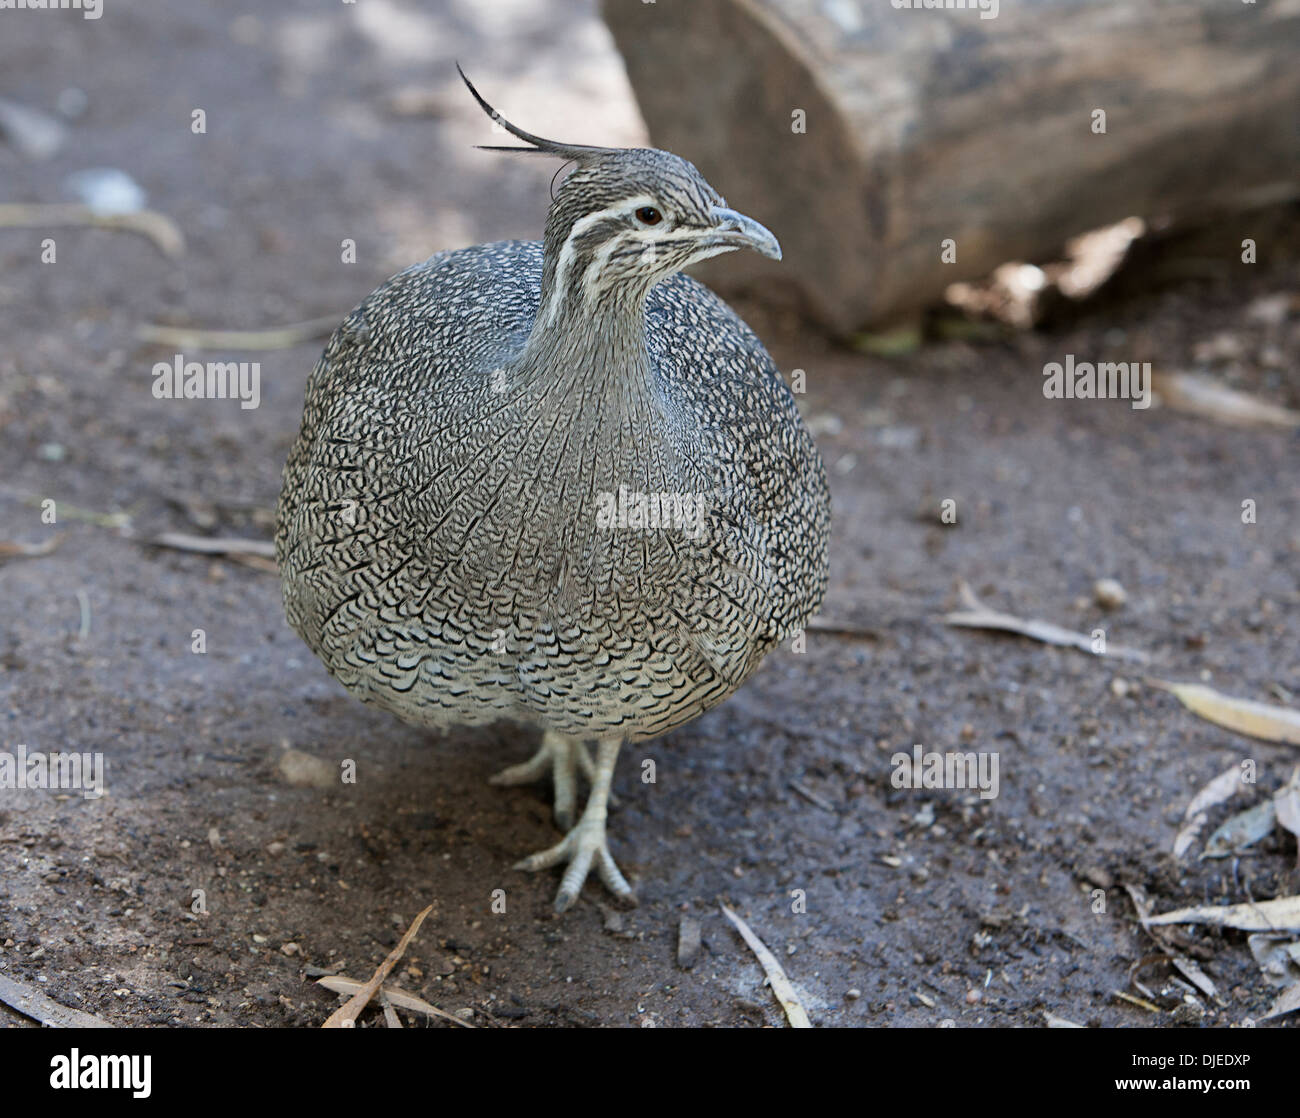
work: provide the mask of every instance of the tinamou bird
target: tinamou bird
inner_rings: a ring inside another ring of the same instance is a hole
[[[606,843],[606,821],[612,775],[621,746],[663,735],[731,696],[775,646],[798,631],[822,603],[831,515],[824,467],[782,377],[758,338],[723,301],[680,269],[737,248],[780,259],[779,244],[768,228],[732,209],[691,163],[667,151],[562,144],[528,133],[494,111],[465,78],[480,107],[528,148],[574,165],[553,194],[542,241],[506,241],[440,253],[386,281],[342,322],[308,379],[302,425],[285,467],[275,540],[287,620],[348,691],[412,724],[438,729],[510,720],[541,731],[537,755],[493,778],[505,786],[551,776],[561,842],[517,864],[528,871],[566,864],[554,908],[572,905],[592,866],[613,894],[635,900]],[[574,819],[578,773],[591,783],[585,809]]]

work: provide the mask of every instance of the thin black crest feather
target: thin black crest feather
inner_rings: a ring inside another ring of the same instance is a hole
[[[482,150],[532,154],[543,154],[580,162],[585,159],[609,153],[612,149],[594,146],[566,144],[544,138],[525,131],[507,120],[482,97],[457,62],[456,67],[463,81],[478,104],[491,119],[517,138],[534,146],[528,148],[488,145],[475,145]]]

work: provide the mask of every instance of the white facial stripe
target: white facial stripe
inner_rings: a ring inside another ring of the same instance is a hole
[[[661,232],[656,229],[629,230],[614,238],[600,248],[584,272],[582,282],[584,297],[589,301],[596,294],[599,277],[614,252],[627,246],[628,242],[642,242],[648,247],[656,243],[695,238],[701,230],[687,226],[675,230]],[[720,246],[712,250],[706,250],[701,259],[730,250],[732,246]]]
[[[639,195],[631,199],[620,202],[618,206],[587,215],[574,223],[558,257],[551,295],[544,315],[543,326],[549,326],[558,311],[560,303],[564,296],[568,276],[576,250],[576,240],[592,227],[609,218],[623,216],[643,206],[653,205],[655,200],[648,195]]]

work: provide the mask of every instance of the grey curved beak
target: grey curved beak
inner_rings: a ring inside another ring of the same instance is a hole
[[[776,238],[764,225],[737,211],[723,207],[713,207],[711,211],[723,243],[737,248],[748,247],[771,259],[779,261],[782,257],[781,248]]]

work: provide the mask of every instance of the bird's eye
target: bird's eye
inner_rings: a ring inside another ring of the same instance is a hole
[[[636,218],[643,224],[649,226],[657,225],[662,219],[661,213],[655,208],[651,206],[644,206],[635,211]]]

